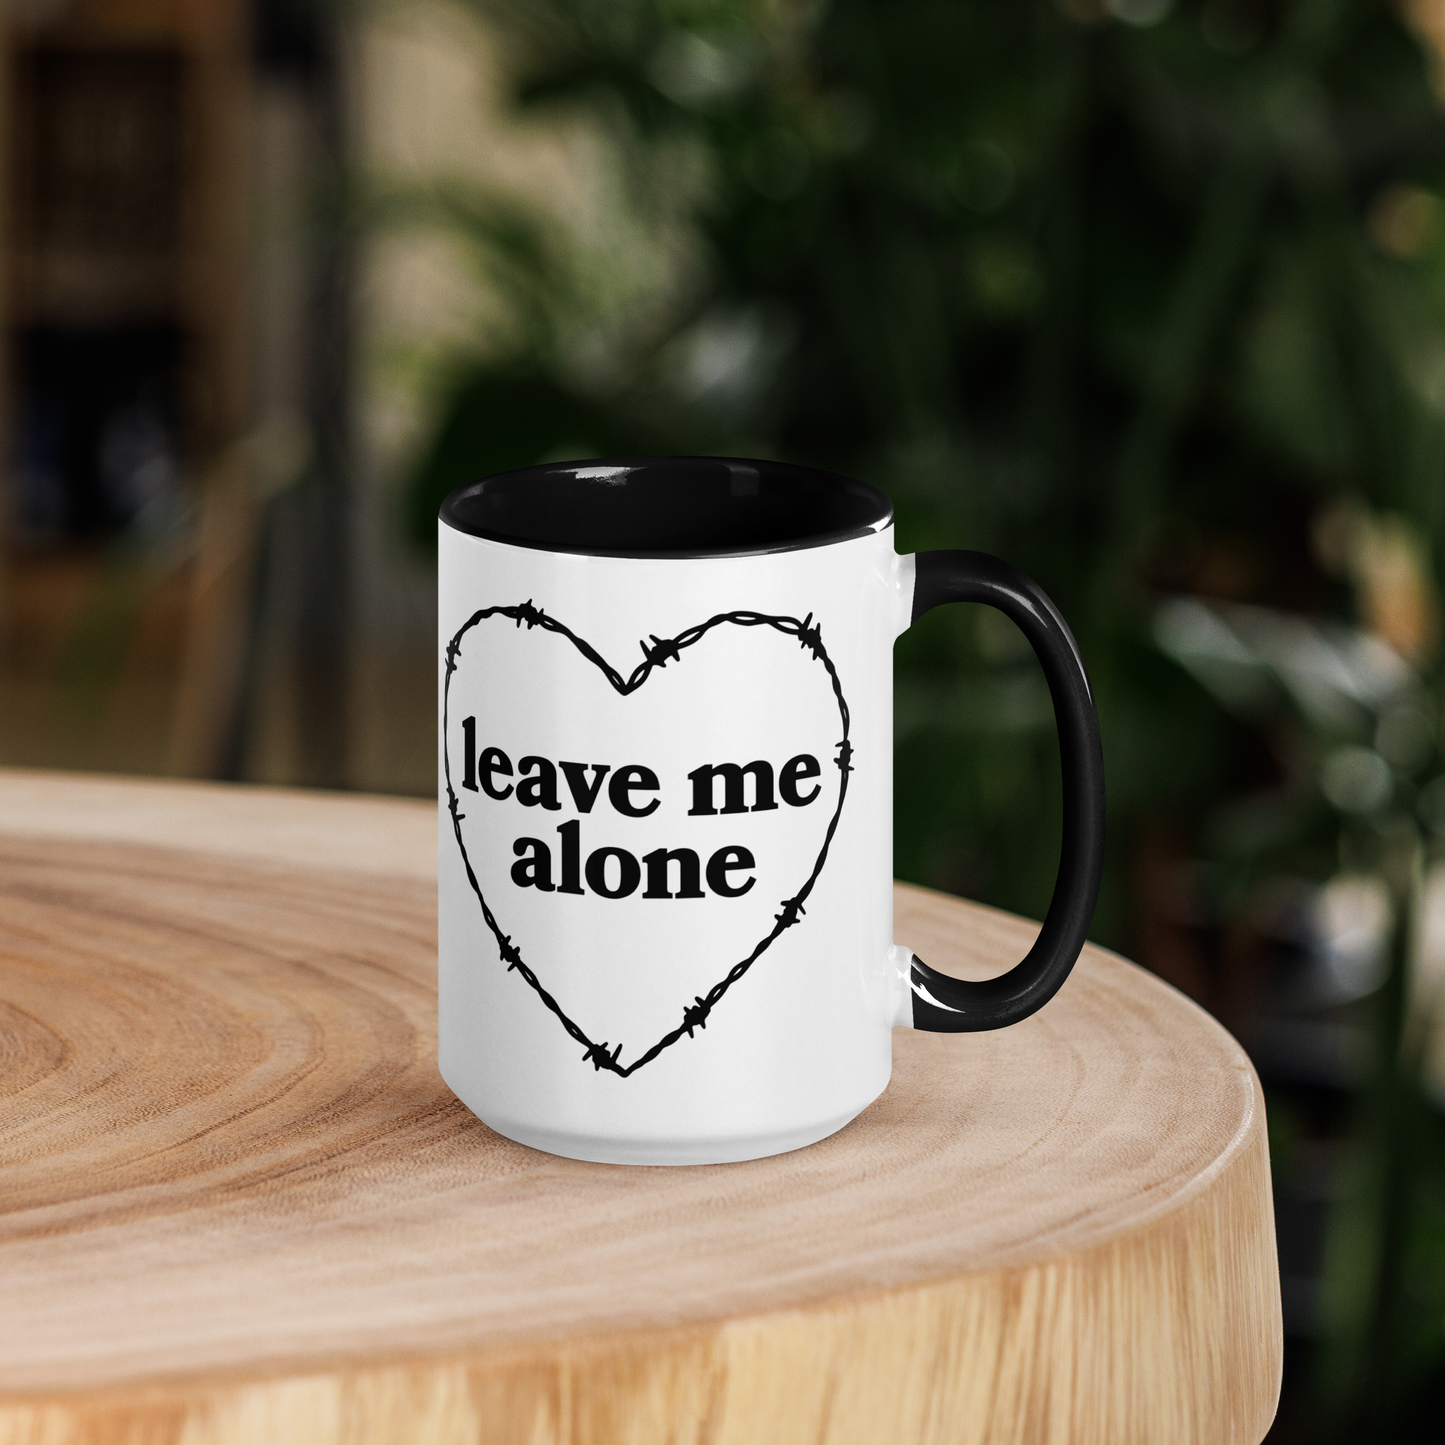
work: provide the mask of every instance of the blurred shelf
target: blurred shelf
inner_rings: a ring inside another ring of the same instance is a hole
[[[13,287],[10,314],[12,325],[19,327],[41,323],[75,327],[103,327],[131,321],[174,317],[182,287],[179,261],[173,256],[121,256],[55,252],[18,252],[4,258],[4,267]]]

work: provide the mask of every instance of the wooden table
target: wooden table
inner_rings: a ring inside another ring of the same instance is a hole
[[[1256,1445],[1273,1415],[1280,1373],[1281,1324],[1262,1098],[1248,1059],[1224,1031],[1179,994],[1124,960],[1090,947],[1061,995],[1035,1019],[997,1034],[939,1036],[897,1031],[894,1082],[877,1103],[838,1136],[794,1154],[751,1163],[680,1169],[616,1168],[551,1158],[495,1136],[454,1099],[435,1072],[435,809],[403,801],[0,772],[0,1441],[5,1445],[342,1445],[473,1442],[586,1445],[991,1442],[1105,1445]],[[900,886],[897,934],[936,966],[977,976],[1022,953],[1031,925],[979,907]]]

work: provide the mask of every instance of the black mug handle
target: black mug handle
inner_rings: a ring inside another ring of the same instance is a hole
[[[991,1030],[1020,1022],[1048,1002],[1063,984],[1083,947],[1095,907],[1102,874],[1105,825],[1105,781],[1098,720],[1086,672],[1074,638],[1054,604],[1033,580],[1006,562],[985,553],[949,550],[918,553],[911,623],[934,607],[947,602],[982,602],[1001,611],[1020,627],[1041,663],[1051,695],[1061,751],[1063,798],[1063,833],[1059,870],[1051,901],[1035,945],[1020,963],[999,977],[976,983],[942,975],[914,956],[910,968],[913,1027],[927,1031],[960,1032]]]

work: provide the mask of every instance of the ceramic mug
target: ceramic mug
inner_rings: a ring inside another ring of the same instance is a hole
[[[1071,971],[1091,918],[1103,865],[1104,787],[1098,725],[1084,669],[1068,627],[1038,585],[1000,560],[975,552],[894,553],[891,501],[879,489],[839,475],[781,463],[724,458],[627,458],[537,466],[488,478],[450,494],[440,510],[440,1072],[472,1112],[504,1136],[562,1156],[612,1163],[685,1164],[745,1160],[799,1148],[841,1129],[883,1091],[890,1077],[892,1026],[970,1032],[1014,1024],[1047,1002]],[[945,601],[983,601],[1015,620],[1038,654],[1052,695],[1062,751],[1063,845],[1057,885],[1037,943],[1021,963],[994,981],[969,984],[944,976],[892,942],[892,642],[923,612]]]

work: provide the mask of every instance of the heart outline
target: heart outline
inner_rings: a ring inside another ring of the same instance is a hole
[[[586,1048],[582,1060],[626,1079],[684,1036],[694,1038],[694,1029],[704,1028],[711,1011],[786,929],[800,922],[808,899],[826,862],[847,794],[853,748],[849,740],[851,716],[837,671],[822,642],[820,625],[814,624],[811,611],[802,621],[792,616],[740,611],[718,614],[666,640],[651,634],[652,648],[640,641],[644,659],[626,679],[584,640],[528,600],[524,603],[479,609],[456,631],[445,650],[446,670],[443,699],[443,761],[449,812],[468,880],[498,946],[500,959],[522,976],[573,1039]],[[628,1066],[618,1062],[624,1044],[596,1043],[571,1019],[522,957],[519,948],[502,931],[480,887],[462,835],[460,801],[452,785],[449,749],[449,694],[463,638],[474,626],[494,616],[503,616],[531,629],[537,626],[567,638],[582,656],[598,668],[621,697],[631,695],[670,660],[680,662],[682,650],[694,646],[720,625],[766,626],[794,638],[826,668],[838,706],[843,735],[833,762],[840,770],[839,797],[808,879],[792,899],[783,899],[772,930],[710,990],[684,1009],[683,1021]]]

